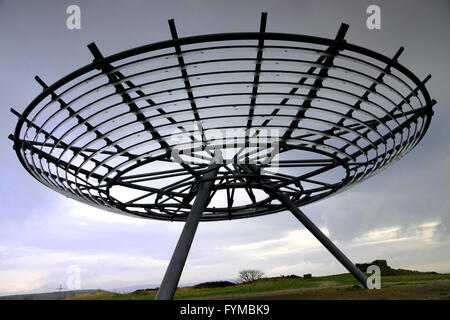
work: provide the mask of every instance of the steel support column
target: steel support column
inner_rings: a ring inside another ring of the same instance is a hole
[[[284,193],[274,191],[270,193],[273,197],[277,199],[289,209],[292,213],[328,250],[366,289],[367,287],[367,277],[357,268],[331,240],[302,212]]]
[[[200,219],[204,210],[207,205],[211,189],[214,183],[214,179],[217,174],[219,167],[217,164],[211,164],[208,168],[207,172],[202,176],[206,181],[202,182],[199,187],[198,192],[179,239],[159,289],[155,298],[157,300],[168,300],[172,299],[176,289],[183,269]]]

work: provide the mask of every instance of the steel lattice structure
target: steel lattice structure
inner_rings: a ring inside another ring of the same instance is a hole
[[[421,81],[397,61],[404,48],[399,49],[392,59],[343,40],[349,26],[342,24],[334,40],[303,35],[266,32],[266,15],[263,13],[259,32],[227,33],[178,38],[173,20],[168,21],[173,39],[139,47],[104,57],[94,43],[88,46],[94,57],[93,62],[64,77],[49,87],[37,76],[43,90],[21,114],[13,110],[19,119],[14,135],[10,135],[19,160],[28,172],[40,182],[70,198],[111,211],[149,218],[171,220],[188,220],[202,189],[207,188],[198,219],[203,221],[241,218],[273,213],[317,201],[370,177],[411,150],[421,139],[429,127],[435,102],[424,87],[430,76]],[[252,144],[252,139],[261,135],[278,138],[263,146]],[[262,160],[275,160],[276,166]],[[228,134],[218,138],[217,131]],[[180,155],[174,162],[174,154]]]

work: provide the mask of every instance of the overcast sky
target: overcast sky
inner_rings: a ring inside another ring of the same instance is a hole
[[[130,218],[101,211],[66,198],[42,185],[29,175],[20,164],[7,137],[14,129],[17,118],[9,112],[11,106],[21,112],[42,88],[32,79],[37,74],[49,84],[68,73],[90,62],[92,57],[85,45],[95,40],[103,54],[107,55],[145,44],[171,38],[166,20],[175,18],[180,37],[205,33],[257,31],[261,11],[268,11],[267,31],[307,34],[333,38],[341,22],[350,24],[346,40],[392,56],[401,45],[406,49],[399,61],[423,80],[430,72],[433,76],[427,85],[431,96],[438,101],[429,131],[415,149],[401,160],[372,178],[336,196],[305,207],[303,211],[355,262],[367,262],[377,259],[386,259],[391,266],[426,271],[450,272],[450,144],[449,139],[450,117],[450,34],[450,4],[449,0],[415,1],[255,1],[236,0],[154,1],[74,1],[0,1],[0,88],[1,92],[0,171],[0,294],[47,291],[66,284],[68,267],[75,266],[81,269],[81,287],[110,289],[142,284],[159,285],[183,224]],[[346,271],[290,213],[281,213],[268,216],[234,221],[200,223],[180,284],[235,278],[240,269],[253,268],[262,270],[269,276],[310,273],[317,275],[340,273]],[[381,9],[381,30],[367,30],[366,25],[366,9],[369,4],[378,4]],[[66,25],[66,7],[77,3],[81,9],[81,30],[67,30]]]

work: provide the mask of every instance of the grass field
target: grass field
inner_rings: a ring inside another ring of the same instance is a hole
[[[187,287],[177,288],[174,299],[328,299],[410,299],[443,299],[450,300],[450,274],[421,274],[416,274],[385,276],[381,278],[382,289],[378,290],[371,290],[363,289],[353,277],[349,274],[315,277],[310,279],[296,278],[266,278],[250,283],[218,288],[199,288]],[[139,290],[128,294],[120,294],[108,292],[99,292],[95,294],[79,295],[68,299],[91,300],[153,300],[156,294],[156,290]]]

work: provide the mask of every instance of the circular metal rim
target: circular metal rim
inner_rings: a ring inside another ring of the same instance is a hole
[[[429,94],[422,82],[408,69],[397,62],[386,56],[366,48],[351,44],[345,41],[339,41],[331,39],[312,36],[283,33],[273,33],[246,32],[242,33],[223,33],[202,35],[163,41],[126,50],[109,56],[104,58],[102,62],[111,63],[140,54],[171,47],[175,45],[185,45],[206,42],[233,40],[275,40],[303,42],[322,45],[334,46],[340,49],[348,50],[374,58],[388,64],[407,76],[419,89],[425,99],[425,107],[428,115],[432,115],[431,99]],[[51,93],[66,83],[80,76],[97,68],[97,64],[93,62],[60,79],[41,92],[26,108],[20,117],[15,130],[14,137],[14,145],[17,149],[19,145],[19,138],[20,130],[28,114],[46,97]],[[431,121],[431,117],[427,117],[422,137],[427,130]]]
[[[104,58],[100,62],[109,63],[113,63],[117,61],[141,54],[172,47],[178,45],[185,45],[218,41],[237,40],[271,40],[290,41],[321,45],[332,46],[341,50],[346,50],[373,58],[387,64],[392,68],[396,69],[412,81],[425,99],[424,110],[427,116],[420,136],[411,147],[412,148],[421,140],[428,129],[432,117],[432,101],[429,94],[424,85],[411,71],[396,61],[372,50],[368,49],[342,41],[311,36],[282,33],[250,32],[242,33],[228,33],[210,34],[176,39],[164,41],[142,46],[117,53]],[[20,132],[28,116],[40,102],[53,92],[67,83],[91,71],[98,69],[99,61],[95,61],[71,73],[57,81],[42,91],[26,108],[19,118],[15,131],[14,138],[14,148],[19,159],[25,169],[31,174],[20,152]],[[224,220],[223,217],[202,217],[202,221]],[[166,216],[159,219],[172,220],[185,220],[185,217],[173,217],[168,219]],[[142,217],[158,219],[158,217],[143,214]],[[261,214],[268,214],[285,210],[281,207],[280,210],[273,211]],[[232,217],[235,219],[247,217],[247,215]],[[133,215],[140,215],[136,212],[132,212]],[[248,215],[251,216],[257,216],[258,214]],[[322,199],[330,195],[325,195]]]

